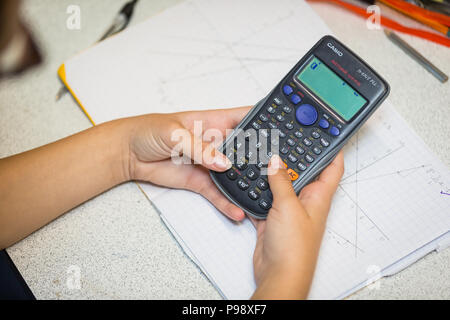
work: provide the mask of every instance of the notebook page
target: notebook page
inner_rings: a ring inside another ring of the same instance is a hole
[[[258,1],[257,11],[253,1],[240,1],[233,5],[228,1],[198,1],[185,2],[84,52],[66,63],[67,80],[94,120],[99,123],[120,117],[153,112],[171,112],[183,110],[253,104],[268,93],[279,80],[316,41],[329,30],[303,1]],[[383,270],[419,247],[433,240],[449,230],[450,202],[439,193],[448,189],[449,173],[405,124],[389,104],[385,104],[346,147],[346,173],[334,201],[310,298],[335,298],[350,292],[373,275],[373,270]],[[183,243],[193,258],[227,298],[248,298],[255,288],[251,262],[255,240],[255,231],[248,221],[236,224],[226,219],[201,197],[186,191],[169,190],[149,185],[143,185],[144,190],[160,211],[165,222]],[[287,30],[302,30],[296,34]]]

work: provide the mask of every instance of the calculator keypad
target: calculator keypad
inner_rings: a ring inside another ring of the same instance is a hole
[[[291,82],[281,86],[281,90],[272,97],[266,103],[244,128],[245,146],[235,142],[231,152],[227,150],[227,155],[232,161],[240,151],[243,157],[235,161],[233,166],[224,174],[221,183],[230,195],[246,208],[258,215],[266,215],[271,207],[273,200],[265,170],[272,155],[271,148],[276,148],[286,167],[288,173],[293,183],[305,175],[309,167],[315,163],[320,157],[324,156],[325,152],[341,133],[343,125],[328,114]],[[278,137],[274,136],[274,129],[278,129]],[[263,149],[264,144],[267,150]]]

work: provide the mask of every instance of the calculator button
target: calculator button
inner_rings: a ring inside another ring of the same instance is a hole
[[[316,109],[312,106],[308,104],[303,104],[297,109],[296,113],[296,117],[299,123],[306,126],[311,125],[315,123],[318,117],[318,114]]]
[[[280,152],[283,154],[287,154],[289,152],[289,148],[285,145],[280,149]]]
[[[285,139],[286,135],[283,131],[279,131],[279,137],[283,139],[284,137]]]
[[[296,163],[298,160],[294,155],[290,154],[288,156],[289,161],[293,162],[291,163]]]
[[[286,142],[291,146],[294,146],[296,143],[293,139],[289,138],[289,140],[288,138]]]
[[[243,179],[239,179],[237,182],[238,187],[242,190],[244,191],[248,189],[249,188],[249,184],[244,180]]]
[[[305,153],[305,150],[299,146],[297,146],[295,150],[297,150],[295,151],[301,155]]]
[[[268,138],[269,135],[268,130],[264,129],[263,129],[259,131],[260,135],[264,138]]]
[[[328,121],[325,119],[321,119],[319,122],[319,126],[324,129],[328,129],[330,125]]]
[[[285,95],[289,95],[293,93],[293,90],[291,86],[287,85],[286,85],[283,87],[283,91]]]
[[[320,138],[320,141],[322,145],[322,146],[327,147],[328,147],[330,143],[326,140],[322,138],[321,140]]]
[[[311,146],[312,145],[312,141],[307,138],[306,137],[303,141],[303,143],[307,146]]]
[[[245,154],[245,158],[248,160],[250,160],[254,159],[254,155],[253,151],[250,151],[250,150]]]
[[[334,136],[339,136],[340,132],[340,131],[337,127],[333,126],[332,126],[330,130],[330,134]]]
[[[285,124],[285,126],[288,130],[292,130],[294,126],[293,125],[293,124],[289,122]]]
[[[282,100],[278,97],[276,97],[274,98],[274,102],[277,106],[278,105],[282,104]]]
[[[316,147],[313,148],[313,152],[317,155],[321,154],[322,150],[316,146]]]
[[[291,96],[290,99],[293,104],[296,105],[300,103],[302,99],[301,99],[299,95],[295,94]]]
[[[236,171],[232,169],[230,169],[226,174],[229,179],[234,181],[235,180],[237,179],[238,175]]]
[[[252,189],[248,192],[248,196],[253,200],[255,200],[259,199],[260,195],[260,194],[253,189]]]
[[[268,115],[262,114],[261,113],[259,117],[261,121],[266,122],[270,119],[266,116]]]
[[[263,209],[265,210],[269,210],[271,207],[271,202],[265,199],[261,199],[259,202],[259,206]]]
[[[274,107],[270,106],[267,108],[267,112],[271,113],[269,114],[273,114],[277,111],[276,110]]]
[[[247,163],[245,161],[239,160],[241,161],[238,161],[236,165],[237,169],[239,169],[241,171],[245,170],[247,167]]]
[[[256,122],[254,122],[253,121],[252,126],[255,130],[257,130],[261,129],[261,125]]]
[[[320,138],[320,134],[316,131],[313,131],[311,134],[313,138],[317,139]]]
[[[256,180],[258,178],[258,174],[255,170],[251,169],[250,168],[247,172],[247,177],[251,179],[252,180]]]
[[[264,167],[264,162],[260,160],[260,161],[257,162],[256,166],[260,169]]]
[[[305,158],[305,159],[308,163],[312,163],[315,159],[311,156],[310,155],[306,155]]]
[[[292,112],[292,108],[290,106],[286,105],[283,107],[283,111],[288,114]]]
[[[285,118],[280,114],[279,113],[276,117],[276,118],[278,121],[283,122],[285,121]]]
[[[303,136],[303,134],[299,131],[297,131],[293,134],[298,138],[302,138]]]
[[[305,171],[307,168],[308,167],[304,164],[300,162],[299,162],[297,166],[298,169],[302,171]]]
[[[291,180],[292,181],[293,181],[297,180],[299,176],[298,173],[291,169],[288,169],[288,174]]]
[[[253,135],[253,131],[251,130],[246,130],[244,134],[245,140],[247,140],[247,141],[251,139],[249,138]]]
[[[278,128],[277,125],[272,122],[269,122],[268,127],[269,125],[270,129],[277,129]]]
[[[263,191],[267,190],[269,187],[268,182],[264,179],[262,178],[257,181],[257,187]]]

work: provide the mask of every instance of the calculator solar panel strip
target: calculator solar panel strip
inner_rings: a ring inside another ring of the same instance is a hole
[[[267,176],[262,176],[260,171],[266,167],[271,154],[278,153],[287,167],[295,191],[299,193],[302,188],[318,176],[322,170],[328,166],[345,144],[367,120],[388,95],[390,90],[388,83],[360,58],[332,36],[325,36],[305,55],[274,89],[250,111],[224,143],[220,150],[228,155],[234,166],[225,173],[210,172],[212,179],[229,200],[241,208],[249,215],[259,219],[265,219],[272,205],[273,197],[268,184]],[[278,148],[278,152],[260,152],[256,160],[248,153],[255,148],[248,144],[257,140],[247,138],[250,132],[246,129],[254,129],[258,137],[266,129],[272,133],[271,129],[279,129],[279,143],[271,148]],[[243,146],[237,142],[243,140],[237,136],[246,132],[247,139]],[[236,158],[236,154],[241,155],[244,146],[244,157]]]

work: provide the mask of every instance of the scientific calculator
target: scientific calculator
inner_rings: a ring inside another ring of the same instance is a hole
[[[273,198],[267,178],[267,164],[273,154],[278,154],[283,161],[297,193],[317,176],[334,159],[338,152],[372,114],[388,95],[390,88],[387,82],[382,78],[365,62],[332,36],[325,36],[303,57],[272,91],[251,110],[228,138],[220,149],[233,163],[232,168],[222,173],[211,171],[211,177],[217,186],[229,200],[241,208],[249,215],[259,219],[265,219],[272,205]]]

